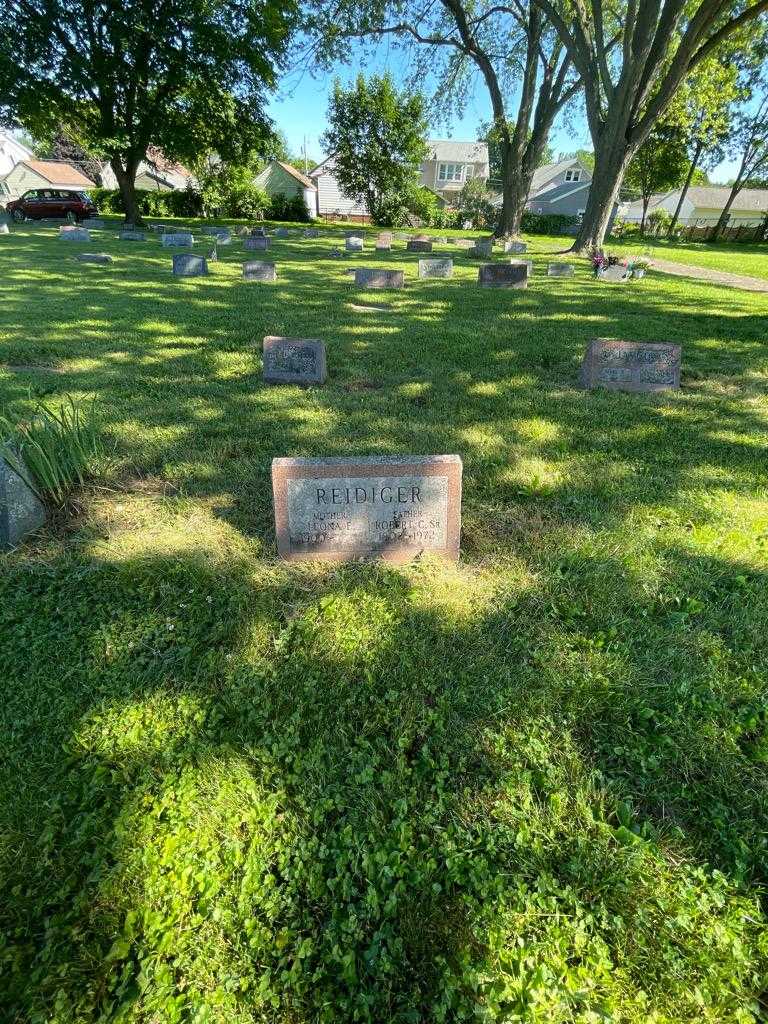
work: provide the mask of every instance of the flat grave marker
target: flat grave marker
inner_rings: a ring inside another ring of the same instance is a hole
[[[670,389],[680,389],[681,345],[671,343],[656,343],[594,339],[589,343],[581,365],[581,382],[583,387],[590,389],[598,387],[631,392],[653,392]]]
[[[245,280],[266,281],[271,282],[277,279],[276,267],[274,263],[254,260],[243,263],[243,277]]]
[[[455,561],[459,555],[461,513],[462,460],[458,455],[384,456],[357,458],[276,458],[272,464],[273,498],[279,556],[288,561],[306,559],[341,561],[364,558],[372,558],[403,563],[427,551]]]
[[[478,268],[478,283],[485,288],[502,288],[523,289],[527,288],[528,280],[528,270],[526,266],[507,263],[493,263],[484,265]]]
[[[145,235],[143,232],[134,230],[124,230],[119,232],[118,238],[122,241],[136,241],[141,242],[145,241]]]
[[[171,233],[165,233],[161,235],[161,244],[165,247],[178,247],[190,246],[194,244],[194,238],[192,234],[188,232],[173,232]]]
[[[76,259],[81,262],[103,265],[107,265],[113,262],[113,258],[111,255],[103,253],[78,253]]]
[[[263,380],[268,383],[323,384],[327,377],[327,371],[325,345],[321,340],[289,337],[268,336],[263,339]]]
[[[355,286],[372,289],[401,289],[404,284],[404,272],[400,270],[388,270],[369,268],[359,268],[354,271],[355,277]]]
[[[453,264],[452,258],[435,258],[433,259],[420,259],[418,262],[418,275],[420,279],[437,278],[452,278]]]
[[[185,253],[173,254],[173,275],[178,276],[186,277],[205,276],[208,274],[208,266],[205,258],[192,254]]]
[[[572,264],[563,262],[548,263],[547,275],[551,277],[574,277],[574,268]]]

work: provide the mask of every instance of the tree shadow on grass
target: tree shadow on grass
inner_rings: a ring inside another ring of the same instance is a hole
[[[8,892],[5,1001],[10,1021],[46,1011],[92,1020],[100,1013],[195,1013],[205,1001],[239,1020],[270,1012],[277,1018],[347,1020],[432,1020],[499,1004],[504,1012],[523,1012],[533,994],[573,1013],[619,1005],[629,1013],[641,988],[653,1009],[697,1020],[696,988],[725,1008],[754,995],[756,913],[727,882],[689,871],[688,865],[714,864],[738,883],[765,881],[764,682],[768,589],[765,574],[672,547],[662,553],[671,586],[649,593],[641,576],[582,542],[546,558],[537,540],[521,546],[517,571],[494,581],[429,564],[403,573],[377,565],[288,568],[190,548],[171,557],[110,553],[108,542],[84,560],[67,553],[40,563],[15,556],[0,580],[0,648],[7,671],[3,829]],[[747,953],[737,961],[730,940],[735,932]],[[593,983],[579,994],[570,983],[582,975]]]

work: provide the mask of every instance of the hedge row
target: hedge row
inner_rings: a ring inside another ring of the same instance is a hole
[[[206,211],[209,215],[292,221],[309,221],[309,215],[302,197],[288,198],[279,194],[269,198],[261,189],[233,191],[219,209]],[[140,211],[143,216],[198,217],[204,215],[203,200],[200,194],[190,189],[182,191],[153,191],[137,189],[136,194]],[[89,193],[101,212],[107,214],[125,214],[125,209],[119,190],[92,188]]]

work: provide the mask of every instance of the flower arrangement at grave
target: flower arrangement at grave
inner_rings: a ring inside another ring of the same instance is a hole
[[[647,270],[651,267],[652,263],[651,259],[646,255],[631,255],[626,259],[626,264],[630,273],[631,277],[638,279],[642,278]]]
[[[590,254],[590,259],[595,277],[600,276],[610,264],[610,257],[607,255],[600,249],[594,248]]]

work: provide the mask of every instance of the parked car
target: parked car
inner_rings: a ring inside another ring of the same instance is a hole
[[[82,191],[71,191],[47,188],[27,190],[19,199],[9,201],[6,205],[6,210],[18,223],[28,219],[37,220],[47,218],[64,218],[77,221],[81,221],[98,214],[98,209],[87,193]]]

